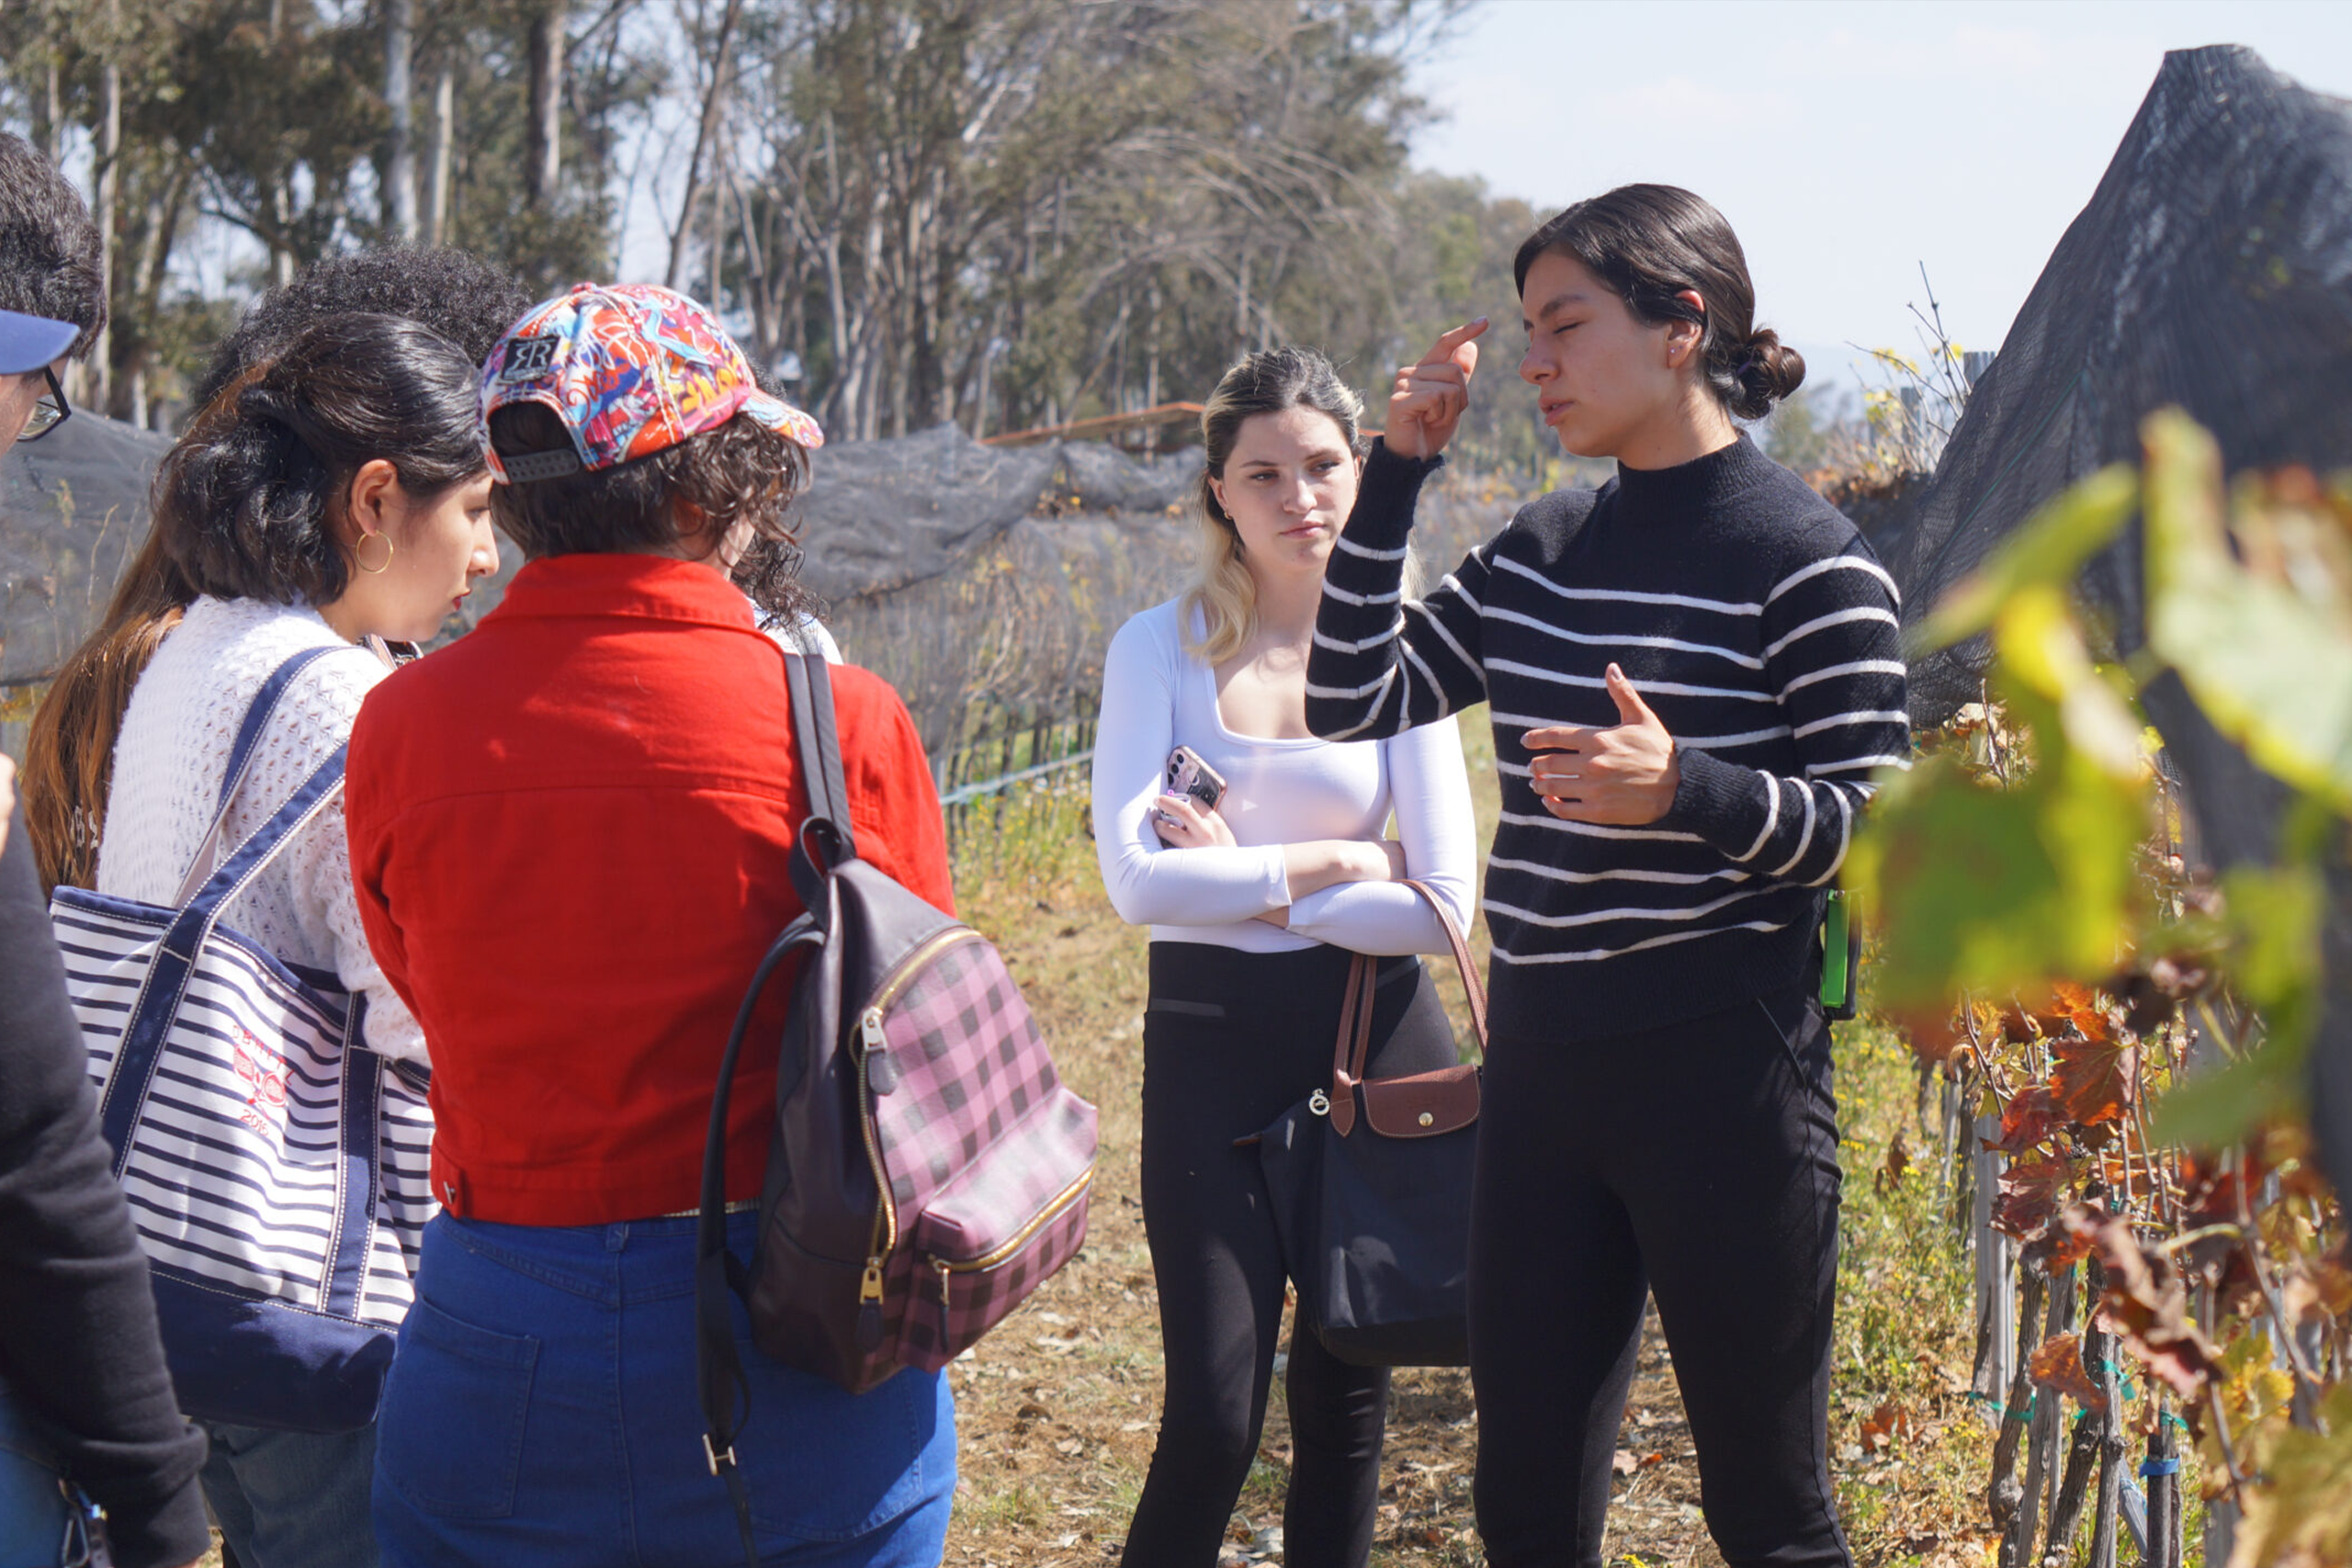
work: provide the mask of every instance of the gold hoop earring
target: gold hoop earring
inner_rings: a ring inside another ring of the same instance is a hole
[[[354,547],[355,561],[360,570],[371,575],[379,575],[390,569],[395,551],[395,547],[388,535],[379,531],[364,532]],[[367,565],[360,553],[370,539],[380,539],[387,547],[381,566],[370,567]]]

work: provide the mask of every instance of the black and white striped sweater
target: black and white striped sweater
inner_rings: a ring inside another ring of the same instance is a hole
[[[1330,560],[1308,674],[1307,722],[1330,739],[1379,738],[1488,700],[1500,773],[1501,815],[1482,903],[1494,939],[1493,1017],[1496,1032],[1562,1039],[1599,1038],[1688,1020],[1802,982],[1813,962],[1823,888],[1835,881],[1875,768],[1905,765],[1909,748],[1895,586],[1849,521],[1743,436],[1733,446],[1669,470],[1624,470],[1597,491],[1556,491],[1529,504],[1423,600],[1401,604],[1400,583],[1417,492],[1436,466],[1373,450],[1353,513]],[[1538,726],[1617,724],[1602,672],[1615,660],[1677,740],[1681,782],[1668,815],[1643,829],[1568,823],[1549,816],[1532,792],[1521,734]]]

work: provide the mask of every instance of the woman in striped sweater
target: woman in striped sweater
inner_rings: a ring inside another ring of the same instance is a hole
[[[1816,991],[1823,890],[1834,882],[1877,768],[1903,765],[1908,744],[1895,588],[1850,523],[1739,432],[1802,382],[1803,359],[1753,322],[1753,291],[1736,238],[1713,207],[1677,187],[1634,185],[1570,207],[1530,236],[1515,261],[1529,344],[1520,369],[1567,452],[1618,459],[1619,475],[1597,492],[1560,491],[1532,502],[1423,600],[1396,600],[1415,495],[1459,417],[1475,354],[1456,333],[1396,380],[1387,427],[1329,572],[1309,672],[1308,723],[1328,738],[1375,738],[1490,702],[1503,799],[1483,906],[1494,937],[1493,1011],[1471,1251],[1472,1357],[1482,1432],[1475,1503],[1493,1564],[1600,1564],[1611,1467],[1647,1293],[1657,1302],[1698,1452],[1708,1524],[1729,1564],[1847,1564],[1827,1478],[1826,1428],[1839,1181],[1828,1034]]]

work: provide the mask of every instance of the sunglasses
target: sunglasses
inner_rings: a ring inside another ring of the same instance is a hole
[[[51,433],[70,416],[72,410],[53,370],[44,367],[40,373],[47,384],[47,391],[39,398],[24,427],[16,439],[19,442],[28,442],[39,439]]]

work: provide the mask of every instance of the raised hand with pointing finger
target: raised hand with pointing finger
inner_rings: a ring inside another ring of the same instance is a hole
[[[1441,454],[1467,406],[1467,387],[1478,361],[1476,340],[1487,329],[1488,320],[1483,316],[1442,334],[1418,363],[1398,367],[1389,400],[1384,431],[1385,445],[1396,455],[1427,460]]]
[[[1531,783],[1547,813],[1565,820],[1614,826],[1643,826],[1657,821],[1672,807],[1680,778],[1674,739],[1615,662],[1608,665],[1604,680],[1621,717],[1612,727],[1559,726],[1529,730],[1521,742],[1531,753]]]

